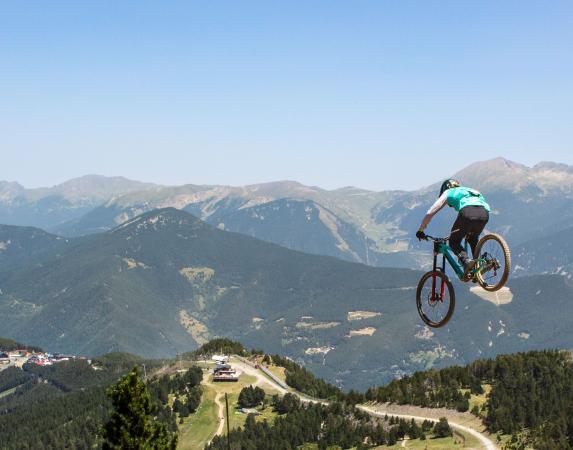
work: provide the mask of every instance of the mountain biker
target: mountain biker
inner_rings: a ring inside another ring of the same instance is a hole
[[[452,227],[449,240],[450,246],[457,256],[464,269],[464,273],[468,274],[475,266],[475,250],[480,235],[489,220],[490,207],[480,192],[474,189],[462,186],[458,180],[448,179],[442,183],[438,200],[428,209],[415,236],[420,240],[427,239],[424,231],[436,213],[446,205],[454,208],[459,214]],[[472,252],[472,258],[470,259],[461,244],[464,237],[469,244]]]

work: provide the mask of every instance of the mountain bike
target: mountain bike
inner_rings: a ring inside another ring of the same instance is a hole
[[[442,327],[449,321],[453,313],[455,305],[455,292],[452,284],[446,273],[446,260],[452,268],[459,279],[464,282],[471,281],[477,283],[487,291],[493,292],[502,288],[508,279],[511,263],[510,251],[508,245],[501,236],[492,233],[484,236],[480,239],[476,247],[475,267],[465,275],[464,268],[459,262],[453,251],[447,244],[449,237],[439,238],[426,235],[426,240],[433,240],[433,269],[423,275],[418,284],[416,295],[417,308],[420,316],[427,325],[434,328]],[[466,252],[470,255],[467,240],[465,246]],[[438,266],[438,257],[442,255],[441,266]]]

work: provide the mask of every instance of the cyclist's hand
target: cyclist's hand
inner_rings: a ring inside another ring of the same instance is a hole
[[[417,237],[419,241],[423,240],[427,240],[427,239],[426,235],[422,229],[419,229],[416,234],[416,239]]]

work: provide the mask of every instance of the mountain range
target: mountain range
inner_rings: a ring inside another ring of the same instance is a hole
[[[35,226],[66,237],[74,237],[106,231],[145,212],[160,208],[172,207],[186,211],[221,229],[245,234],[292,249],[376,266],[426,268],[429,262],[428,245],[412,239],[422,216],[435,199],[439,184],[413,191],[387,191],[377,192],[351,187],[327,190],[290,181],[285,181],[238,187],[203,185],[189,185],[170,187],[134,182],[125,179],[88,176],[48,189],[27,190],[16,184],[0,183],[0,223]],[[573,166],[546,162],[529,167],[500,158],[475,163],[453,175],[464,183],[483,191],[494,210],[487,229],[504,235],[512,247],[529,246],[573,226]],[[435,218],[430,230],[433,234],[446,235],[455,215],[450,211],[445,211]],[[543,266],[541,272],[555,272],[559,265]],[[514,271],[515,276],[539,271],[526,269]]]
[[[4,224],[33,226],[49,230],[62,224],[82,216],[98,206],[119,195],[137,191],[141,191],[156,188],[154,184],[129,180],[123,177],[107,177],[96,175],[89,175],[69,180],[53,187],[28,189],[16,182],[0,181],[0,223]]]
[[[191,349],[215,336],[231,337],[269,352],[279,352],[300,361],[320,375],[344,387],[364,388],[416,370],[458,364],[497,354],[547,347],[572,348],[573,338],[569,325],[573,284],[568,276],[546,274],[510,279],[511,296],[482,298],[483,294],[456,282],[457,305],[453,320],[443,329],[431,330],[423,326],[414,307],[415,286],[422,272],[396,268],[380,268],[343,261],[337,258],[302,253],[238,233],[221,230],[184,211],[169,207],[144,213],[104,233],[66,239],[32,228],[5,226],[0,229],[0,313],[3,318],[1,334],[58,351],[89,355],[113,351],[128,351],[150,357],[172,355]]]

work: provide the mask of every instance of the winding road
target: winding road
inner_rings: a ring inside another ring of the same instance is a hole
[[[235,357],[233,363],[238,366],[246,373],[257,378],[257,385],[264,385],[268,386],[282,394],[291,393],[296,395],[303,401],[307,402],[309,401],[327,404],[327,402],[315,399],[311,399],[293,390],[289,390],[285,389],[273,380],[241,358]],[[420,415],[400,414],[385,410],[383,406],[377,407],[362,405],[356,407],[373,416],[380,417],[387,415],[406,419],[413,419],[417,421],[428,420],[434,422],[439,421],[434,417],[428,417]],[[499,450],[499,447],[489,438],[482,433],[475,429],[466,425],[461,424],[448,418],[448,421],[451,427],[469,434],[479,440],[482,445],[480,448],[487,450]]]
[[[415,415],[399,414],[387,411],[381,408],[378,408],[361,405],[357,405],[357,408],[373,416],[379,417],[383,417],[386,415],[406,419],[412,419],[419,421],[428,420],[434,422],[438,422],[438,419],[431,417],[427,417]],[[455,422],[448,419],[448,422],[452,428],[462,431],[475,437],[482,444],[482,448],[488,450],[499,450],[499,447],[490,439],[478,431],[470,427]]]
[[[246,360],[237,356],[233,356],[232,364],[244,373],[256,378],[256,385],[269,388],[282,394],[291,393],[296,395],[304,402],[316,402],[326,404],[329,402],[321,400],[309,398],[291,389],[286,389],[254,366]],[[428,417],[423,415],[411,414],[401,414],[387,409],[382,405],[373,406],[361,405],[357,405],[358,408],[370,415],[377,417],[391,416],[419,421],[429,420],[436,423],[439,419],[435,417]],[[481,444],[480,449],[489,450],[499,450],[499,447],[488,437],[479,431],[472,427],[456,422],[456,420],[448,417],[448,421],[451,427],[468,434],[477,439]],[[221,400],[222,394],[218,392],[214,400],[218,407],[218,412],[219,424],[215,435],[221,435],[224,431],[225,420],[224,419],[224,406]]]

